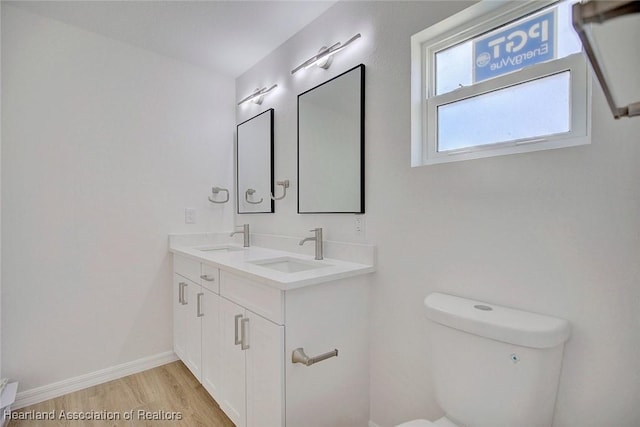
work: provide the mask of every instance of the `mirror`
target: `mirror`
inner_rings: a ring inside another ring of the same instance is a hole
[[[274,135],[273,130],[274,110],[270,109],[237,125],[237,154],[236,158],[237,164],[237,201],[238,213],[274,213],[274,204],[271,195],[274,190],[273,183],[273,157]]]
[[[298,213],[364,213],[364,65],[360,65],[298,96]]]

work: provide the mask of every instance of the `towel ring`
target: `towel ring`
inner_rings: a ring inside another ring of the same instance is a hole
[[[273,193],[270,196],[272,200],[281,200],[285,198],[286,196],[286,189],[290,187],[290,182],[287,178],[287,180],[281,181],[277,181],[276,184],[283,187],[283,192],[282,196],[278,197],[274,197]]]
[[[245,199],[247,203],[252,204],[259,204],[263,202],[263,198],[259,198],[261,199],[258,201],[250,201],[248,197],[256,193],[256,190],[251,188],[249,188],[245,193]]]
[[[229,193],[228,189],[226,189],[218,187],[213,187],[212,189],[212,193],[215,197],[219,192],[225,192],[226,196],[224,200],[220,201],[214,200],[210,195],[208,198],[209,201],[213,203],[220,204],[227,203],[229,200]]]

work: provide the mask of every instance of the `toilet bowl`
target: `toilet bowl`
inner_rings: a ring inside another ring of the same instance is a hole
[[[430,355],[436,401],[446,415],[436,421],[416,420],[403,423],[395,427],[485,427],[508,426],[528,427],[551,426],[565,342],[569,337],[570,331],[569,324],[566,320],[488,303],[434,292],[424,300],[430,322]]]

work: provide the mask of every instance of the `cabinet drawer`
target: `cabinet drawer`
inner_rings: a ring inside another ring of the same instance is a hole
[[[184,277],[189,279],[198,284],[201,284],[200,271],[201,271],[200,264],[198,261],[191,260],[191,259],[174,254],[174,272]]]
[[[202,285],[207,289],[219,295],[219,269],[209,265],[203,263],[201,266],[201,273]]]
[[[282,291],[224,271],[220,271],[220,295],[221,295],[255,313],[260,315],[280,325],[284,325],[283,295]]]

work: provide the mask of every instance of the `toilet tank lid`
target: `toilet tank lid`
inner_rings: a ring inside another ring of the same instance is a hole
[[[562,344],[569,338],[570,328],[568,320],[469,299],[440,293],[433,293],[425,298],[424,303],[427,309],[427,317],[437,323],[480,336],[521,346],[537,348],[551,348]]]

